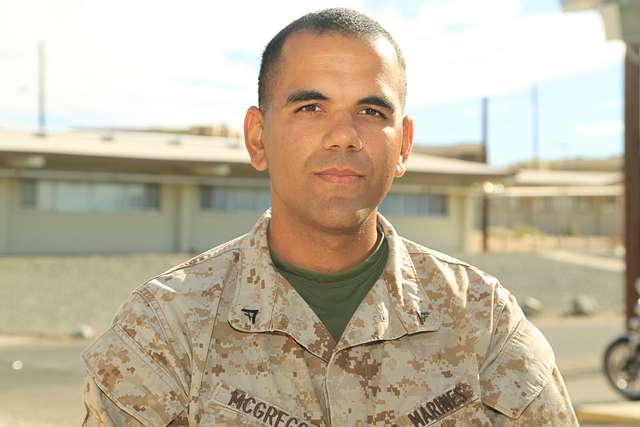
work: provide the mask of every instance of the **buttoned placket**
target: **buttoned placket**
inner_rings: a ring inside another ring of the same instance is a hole
[[[374,306],[379,307],[387,307],[384,305],[378,301],[375,294],[385,292],[391,284],[382,276],[376,283],[370,292],[361,303],[349,322],[341,338],[327,363],[324,382],[325,395],[325,399],[327,403],[329,425],[338,425],[332,416],[336,414],[335,404],[337,404],[336,399],[332,399],[332,376],[341,374],[332,372],[335,365],[335,361],[340,354],[353,348],[373,342],[396,340],[413,333],[434,331],[438,329],[440,324],[439,318],[435,315],[429,314],[428,320],[412,329],[407,329],[401,330],[396,327],[382,329],[385,333],[379,335],[375,333],[371,333],[369,337],[360,341],[350,341],[349,336],[360,335],[355,331],[358,329],[356,319],[362,318],[363,315],[369,316],[367,308]],[[388,315],[381,314],[376,321],[388,324],[391,320]],[[371,328],[372,331],[379,332],[382,328],[377,328],[374,324]],[[421,319],[417,310],[415,313],[416,318]],[[377,306],[373,301],[377,301]]]
[[[281,332],[288,335],[308,351],[325,362],[326,366],[322,383],[327,412],[324,417],[328,426],[336,425],[336,403],[332,396],[333,378],[341,373],[333,373],[336,357],[354,347],[376,341],[395,340],[409,334],[438,330],[440,322],[418,280],[416,272],[410,257],[401,239],[390,224],[380,215],[379,220],[389,244],[389,259],[383,273],[363,300],[348,323],[340,340],[336,343],[323,323],[284,277],[275,270],[269,254],[266,232],[270,215],[268,211],[247,237],[241,253],[239,280],[234,301],[229,312],[229,323],[236,329],[246,332]],[[247,313],[257,313],[252,320]],[[365,321],[356,322],[357,318]]]

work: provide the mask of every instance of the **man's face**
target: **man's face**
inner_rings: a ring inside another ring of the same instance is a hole
[[[388,41],[381,39],[368,41],[332,33],[320,35],[302,31],[291,35],[285,43],[268,92],[268,104],[264,112],[253,110],[254,115],[260,115],[260,123],[247,131],[250,109],[245,126],[246,138],[253,138],[264,151],[252,156],[252,163],[259,169],[269,168],[271,181],[273,214],[288,217],[327,231],[338,232],[357,228],[373,213],[388,191],[394,178],[402,175],[411,146],[412,120],[402,118],[401,71],[394,49]]]

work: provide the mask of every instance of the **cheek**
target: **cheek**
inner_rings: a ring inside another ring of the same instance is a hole
[[[268,164],[269,172],[272,177],[278,177],[283,176],[288,179],[299,174],[304,167],[305,160],[308,156],[308,145],[304,136],[291,132],[287,132],[280,134],[269,134],[265,144],[265,148]]]
[[[374,157],[379,159],[379,163],[380,165],[384,164],[388,169],[394,167],[397,163],[400,156],[402,143],[401,136],[401,132],[398,132],[394,127],[385,127],[382,132],[383,138],[378,137],[378,141],[370,147],[376,152],[373,153]]]
[[[306,155],[319,147],[319,142],[322,138],[322,131],[317,129],[319,127],[310,125],[311,126],[297,126],[290,129],[284,137],[287,142],[287,146],[285,148],[300,154]]]

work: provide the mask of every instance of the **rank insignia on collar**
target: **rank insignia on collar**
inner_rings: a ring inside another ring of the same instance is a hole
[[[423,310],[416,310],[416,313],[421,324],[424,324],[425,320],[429,317],[430,314],[429,311]]]
[[[250,309],[244,308],[240,310],[248,317],[252,324],[255,324],[257,315],[259,310],[253,309],[254,310]]]

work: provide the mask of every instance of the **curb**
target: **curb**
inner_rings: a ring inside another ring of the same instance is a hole
[[[51,344],[80,343],[85,342],[89,343],[92,339],[77,338],[66,336],[57,337],[53,336],[30,336],[4,335],[0,334],[0,348],[5,347],[28,345],[34,344],[43,345]],[[1,423],[0,426],[4,426]]]
[[[580,423],[591,423],[595,424],[602,423],[616,423],[636,426],[640,425],[640,402],[617,402],[619,403],[601,404],[585,404],[579,405],[576,409],[576,415]]]

